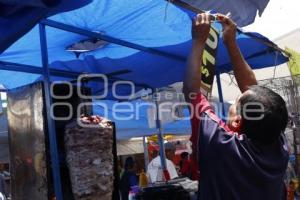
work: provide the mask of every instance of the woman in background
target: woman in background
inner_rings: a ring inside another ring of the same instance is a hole
[[[129,191],[130,191],[132,186],[134,186],[138,185],[138,181],[136,173],[135,164],[135,163],[132,157],[127,157],[126,162],[125,160],[124,172],[121,178],[120,183],[120,188],[122,200],[128,200]]]

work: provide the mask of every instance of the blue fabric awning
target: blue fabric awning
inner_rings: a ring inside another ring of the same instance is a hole
[[[94,1],[76,10],[62,13],[52,16],[50,20],[86,30],[116,39],[136,44],[145,47],[145,51],[126,47],[109,42],[99,49],[89,52],[81,53],[78,58],[75,53],[65,50],[71,45],[88,37],[50,27],[46,27],[48,46],[49,61],[52,69],[57,69],[82,73],[109,73],[125,69],[131,71],[116,77],[126,80],[148,85],[152,87],[162,87],[182,80],[187,56],[191,47],[191,13],[186,11],[171,4],[167,6],[167,2],[163,0],[110,0],[108,1]],[[41,58],[38,26],[36,26],[18,40],[0,55],[0,61],[10,62],[30,65],[41,67]],[[239,34],[237,38],[243,54],[251,66],[256,69],[286,62],[287,58],[272,48],[244,34]],[[29,83],[37,79],[38,75],[19,72],[18,73],[0,70],[0,82],[8,88],[12,88]],[[220,40],[217,55],[217,71],[226,72],[232,70],[228,54],[222,42]],[[120,91],[123,95],[129,92],[128,88],[121,87]],[[214,27],[221,31],[220,24],[214,24]],[[154,51],[164,52],[161,55],[150,53]],[[269,42],[265,37],[255,34],[261,39]],[[1,32],[6,28],[1,24],[0,28]],[[62,78],[52,77],[56,80]]]
[[[59,13],[68,11],[79,8],[91,2],[91,0],[78,0],[74,1],[70,0],[16,0],[0,0],[0,28],[1,32],[0,43],[0,53],[10,46],[10,45],[27,32],[37,23],[43,18],[49,16]]]

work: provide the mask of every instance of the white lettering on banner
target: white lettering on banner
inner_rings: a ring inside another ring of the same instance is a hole
[[[209,37],[208,40],[207,39],[206,43],[211,49],[216,49],[218,44],[218,36],[216,32],[216,31],[211,28],[209,33],[213,40],[213,42]]]
[[[209,36],[206,42],[205,48],[203,52],[202,59],[201,74],[203,75],[201,85],[201,89],[206,91],[203,93],[207,95],[204,96],[208,96],[209,93],[211,93],[214,77],[215,73],[216,55],[218,43],[218,33],[214,28],[210,28]]]
[[[212,64],[215,65],[215,61],[216,61],[214,56],[209,53],[210,52],[204,51],[205,65],[207,65],[207,61],[208,61]]]
[[[210,62],[213,65],[215,65],[215,59],[208,51],[204,50],[203,55],[203,59],[202,74],[203,74],[207,77],[209,77],[210,74],[209,71],[206,66],[208,66],[208,63],[206,62]]]

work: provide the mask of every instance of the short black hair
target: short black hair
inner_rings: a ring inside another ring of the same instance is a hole
[[[182,152],[180,155],[181,159],[187,158],[189,155],[189,153],[187,152]]]
[[[281,96],[270,89],[262,86],[255,85],[249,87],[250,92],[242,96],[239,100],[239,108],[240,114],[242,118],[241,131],[244,134],[249,138],[258,143],[266,145],[272,143],[277,140],[285,129],[287,125],[288,121],[288,113],[285,102]],[[263,107],[263,110],[257,111]],[[256,119],[261,118],[258,120]]]
[[[126,158],[125,162],[125,166],[124,167],[125,171],[133,168],[134,166],[134,159],[130,156]]]

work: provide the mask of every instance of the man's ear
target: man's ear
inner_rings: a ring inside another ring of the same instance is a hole
[[[242,119],[240,115],[236,115],[233,120],[231,124],[231,125],[233,129],[233,131],[238,132],[240,131],[242,123]]]

